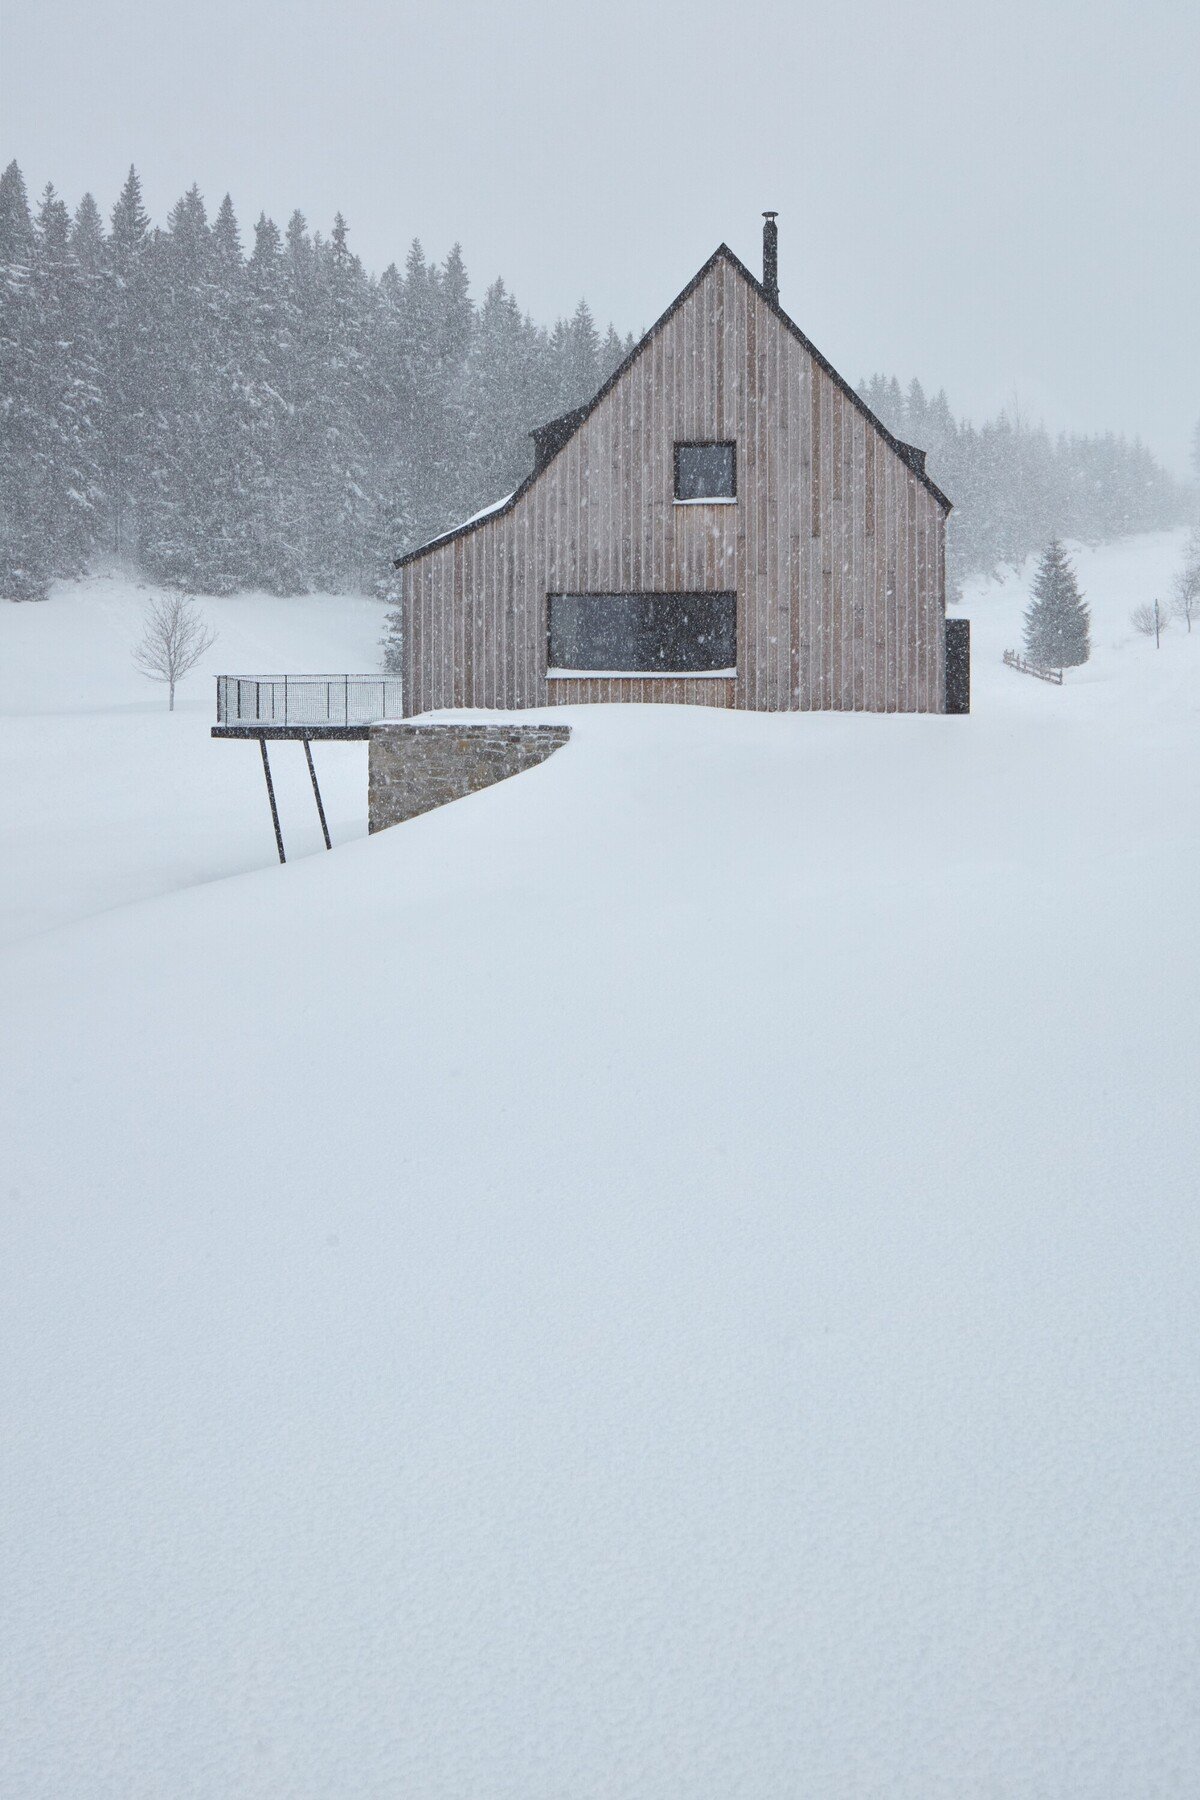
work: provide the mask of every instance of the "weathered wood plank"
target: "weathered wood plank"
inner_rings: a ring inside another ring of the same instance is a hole
[[[935,499],[855,405],[728,264],[719,261],[508,514],[433,549],[403,572],[405,706],[410,712],[452,705],[492,707],[566,703],[567,696],[767,708],[940,709],[944,702],[944,517]],[[738,665],[734,679],[545,681],[546,593],[553,591],[691,591],[734,589],[738,596]],[[734,506],[675,506],[673,443],[727,437],[737,442],[738,496]]]

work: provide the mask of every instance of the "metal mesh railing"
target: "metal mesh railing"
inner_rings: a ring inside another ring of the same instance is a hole
[[[326,675],[242,676],[217,676],[217,724],[305,725],[358,726],[402,716],[403,708],[400,678],[370,675],[334,674]]]

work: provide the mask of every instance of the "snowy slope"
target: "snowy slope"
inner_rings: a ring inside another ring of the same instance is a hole
[[[536,771],[376,838],[254,873],[130,905],[25,941],[0,957],[7,1252],[0,1269],[5,1474],[0,1559],[0,1792],[31,1796],[730,1796],[1186,1796],[1198,1786],[1195,1446],[1200,1410],[1195,1151],[1198,976],[1195,931],[1200,639],[1133,640],[1121,620],[1169,574],[1176,539],[1147,540],[1078,559],[1097,618],[1097,658],[1059,692],[997,666],[1020,626],[1016,580],[973,595],[978,677],[971,719],[780,718],[669,709],[579,709],[570,746]]]
[[[259,594],[203,599],[197,603],[219,634],[211,651],[178,691],[174,716],[167,713],[166,690],[138,673],[130,657],[152,589],[115,573],[56,587],[48,602],[0,606],[0,944],[129,901],[265,864],[275,854],[257,745],[213,743],[208,734],[215,717],[215,673],[292,669],[378,669],[384,609],[368,599],[323,596],[283,599]],[[365,832],[365,745],[328,745],[315,750],[334,842]],[[300,745],[280,746],[273,759],[290,854],[315,850],[323,844]]]

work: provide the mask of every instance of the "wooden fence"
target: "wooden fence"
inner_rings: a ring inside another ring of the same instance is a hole
[[[1063,682],[1063,671],[1059,669],[1051,669],[1030,661],[1015,651],[1006,650],[1003,655],[1004,665],[1055,685],[1061,686]]]

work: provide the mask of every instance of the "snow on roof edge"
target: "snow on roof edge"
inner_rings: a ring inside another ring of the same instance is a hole
[[[426,542],[420,549],[428,549],[445,539],[450,537],[505,507],[514,497],[516,489],[484,507],[468,518],[449,527]]]

